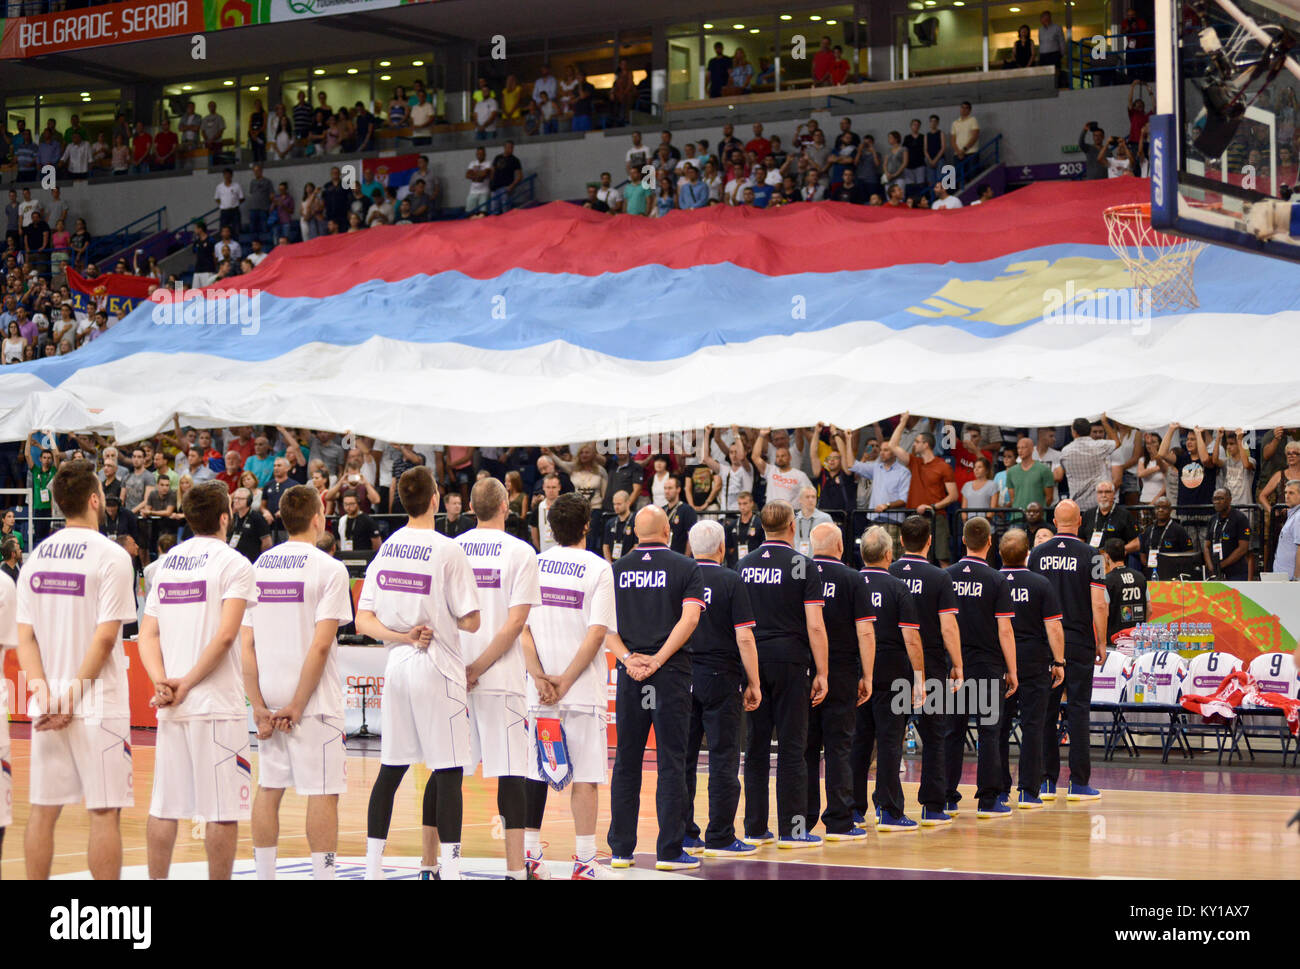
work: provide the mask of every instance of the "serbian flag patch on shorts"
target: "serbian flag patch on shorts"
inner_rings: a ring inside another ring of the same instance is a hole
[[[573,768],[568,754],[567,743],[562,723],[558,718],[536,718],[535,735],[539,770],[544,778],[555,791],[562,791],[573,778]]]

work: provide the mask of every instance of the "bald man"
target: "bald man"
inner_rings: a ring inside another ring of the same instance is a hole
[[[1090,784],[1090,712],[1093,666],[1105,663],[1107,645],[1106,636],[1108,609],[1106,598],[1104,561],[1101,553],[1078,538],[1081,515],[1078,504],[1066,498],[1055,507],[1056,536],[1037,545],[1028,556],[1028,569],[1049,579],[1061,607],[1065,647],[1065,680],[1051,689],[1045,713],[1043,739],[1044,777],[1039,796],[1043,800],[1056,800],[1060,769],[1060,756],[1057,727],[1062,692],[1066,693],[1070,743],[1069,759],[1070,783],[1067,794],[1068,800],[1095,800],[1101,796]]]
[[[671,530],[666,513],[652,504],[635,515],[636,548],[613,564],[617,628],[608,632],[607,647],[619,661],[616,690],[617,748],[610,786],[611,820],[607,838],[614,869],[633,866],[639,818],[643,760],[650,727],[655,729],[657,774],[656,807],[659,829],[656,847],[656,869],[675,870],[698,868],[701,862],[684,851],[686,795],[685,764],[691,718],[691,663],[684,647],[696,629],[706,605],[703,577],[698,563],[670,549]]]
[[[827,699],[810,711],[807,746],[808,792],[806,817],[811,825],[818,816],[820,806],[818,781],[823,749],[825,753],[826,810],[821,816],[827,841],[853,841],[866,839],[868,831],[853,822],[853,774],[850,757],[857,709],[870,700],[875,651],[874,614],[866,584],[855,570],[843,563],[843,541],[840,527],[830,521],[814,526],[808,539],[823,586],[823,615],[828,645]]]

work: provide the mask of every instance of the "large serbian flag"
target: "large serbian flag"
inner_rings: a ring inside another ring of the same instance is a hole
[[[72,295],[75,313],[79,317],[91,314],[99,309],[104,309],[110,318],[122,319],[148,298],[149,288],[157,282],[154,278],[113,273],[87,278],[70,267],[66,270],[67,282]]]
[[[1199,308],[1154,313],[1132,292],[1125,264],[1109,249],[1102,214],[1106,206],[1149,198],[1147,181],[1038,184],[976,207],[934,212],[804,202],[773,210],[714,208],[653,219],[602,215],[563,202],[464,222],[380,227],[282,248],[253,271],[176,305],[174,292],[139,307],[104,337],[66,357],[5,367],[0,374],[0,441],[40,428],[102,427],[128,440],[168,426],[174,413],[195,424],[270,423],[338,430],[419,443],[502,445],[618,438],[714,425],[793,426],[825,421],[854,427],[903,410],[998,425],[1057,424],[1104,411],[1130,424],[1264,427],[1300,425],[1300,385],[1291,348],[1300,329],[1300,291],[1292,265],[1210,246],[1194,265]]]

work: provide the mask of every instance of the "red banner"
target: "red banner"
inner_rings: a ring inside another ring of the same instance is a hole
[[[153,685],[139,657],[137,643],[133,640],[126,640],[123,645],[126,655],[131,727],[157,727],[156,712],[149,702],[154,694]],[[8,686],[11,704],[10,719],[15,722],[29,722],[26,713],[27,696],[17,696],[20,683],[25,683],[19,676],[20,669],[17,659],[17,650],[6,650],[4,654],[3,670],[4,681],[0,683],[0,690]]]
[[[3,35],[0,39],[0,59],[19,59],[66,51],[186,34],[202,33],[205,29],[203,0],[132,0],[132,1],[28,17],[12,17],[3,21]]]
[[[73,296],[74,308],[77,313],[89,314],[100,308],[104,309],[110,317],[123,318],[140,303],[148,298],[149,287],[158,283],[154,277],[111,273],[88,279],[70,267],[66,269],[67,282]]]

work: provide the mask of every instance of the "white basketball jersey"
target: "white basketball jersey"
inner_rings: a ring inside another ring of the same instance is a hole
[[[219,630],[224,602],[230,599],[244,600],[247,610],[257,606],[252,566],[243,555],[216,538],[194,537],[173,548],[160,562],[144,613],[157,619],[165,670],[169,678],[184,677],[196,664],[201,654]],[[181,703],[158,709],[158,720],[229,719],[245,718],[246,714],[240,643],[236,643],[224,653],[214,670],[188,693]]]
[[[572,661],[592,625],[602,625],[612,632],[617,630],[611,565],[602,558],[586,550],[556,546],[538,557],[540,606],[531,611],[528,624],[544,671],[552,675],[562,674]],[[608,666],[603,645],[597,651],[591,662],[559,704],[560,708],[607,709]],[[529,680],[527,697],[531,708],[540,704],[535,685]]]
[[[402,633],[421,625],[429,626],[433,633],[429,651],[443,675],[464,688],[466,681],[457,620],[479,609],[477,590],[468,558],[457,543],[432,529],[413,529],[408,526],[400,528],[386,539],[367,568],[358,610],[371,610],[385,627]],[[387,643],[390,648],[389,665],[419,650],[407,643]]]
[[[1251,661],[1248,671],[1258,682],[1258,691],[1275,693],[1291,698],[1296,698],[1300,689],[1300,680],[1292,654],[1280,652],[1262,653]]]
[[[507,620],[510,609],[519,605],[539,606],[539,593],[537,557],[530,545],[500,530],[476,528],[457,537],[456,542],[466,553],[477,585],[481,625],[476,633],[459,631],[464,662],[468,666],[482,654]],[[526,676],[522,648],[517,640],[478,680],[475,691],[524,695]]]
[[[292,702],[319,621],[336,620],[342,624],[352,621],[350,586],[346,566],[311,544],[287,541],[262,553],[253,567],[258,607],[245,613],[244,626],[253,628],[260,692],[272,712]],[[344,717],[344,702],[335,646],[331,647],[319,684],[303,710],[304,716],[320,715]]]
[[[74,685],[98,624],[111,621],[127,623],[135,620],[134,572],[130,557],[122,547],[96,531],[79,527],[65,527],[37,545],[20,574],[17,593],[17,623],[32,625],[51,695],[62,695]],[[120,629],[113,649],[102,668],[93,694],[83,695],[73,715],[96,715],[105,718],[130,716],[125,658]]]
[[[1191,659],[1185,683],[1184,692],[1191,695],[1209,695],[1217,689],[1224,678],[1242,668],[1242,661],[1231,653],[1217,652],[1201,653]]]

